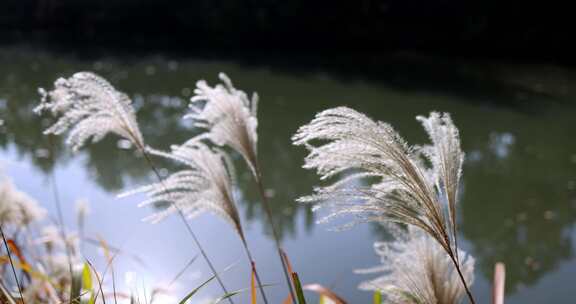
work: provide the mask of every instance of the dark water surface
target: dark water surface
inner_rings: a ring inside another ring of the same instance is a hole
[[[317,214],[293,201],[298,197],[309,193],[319,178],[301,168],[305,150],[291,146],[290,138],[299,126],[309,121],[315,113],[328,107],[347,105],[393,125],[410,143],[424,143],[426,136],[414,117],[434,110],[450,112],[461,132],[463,148],[467,152],[459,217],[459,226],[463,247],[477,259],[474,292],[478,303],[489,303],[494,262],[503,261],[507,267],[507,303],[571,303],[575,295],[576,261],[575,257],[576,181],[576,72],[553,66],[517,66],[459,62],[410,56],[361,58],[367,74],[353,64],[342,66],[336,61],[292,66],[284,58],[262,59],[257,64],[231,59],[225,60],[155,56],[93,56],[86,58],[12,47],[0,49],[0,120],[0,166],[16,185],[36,199],[55,216],[52,175],[64,207],[64,217],[70,229],[75,229],[74,201],[83,197],[92,204],[86,234],[94,239],[100,236],[125,252],[116,259],[117,280],[125,292],[135,285],[140,291],[167,284],[198,251],[179,220],[174,217],[155,225],[140,221],[152,210],[135,208],[141,197],[116,199],[116,194],[153,179],[145,162],[113,136],[74,155],[65,149],[60,138],[42,136],[42,130],[50,121],[32,115],[32,108],[38,102],[37,87],[50,88],[55,79],[82,70],[92,70],[105,76],[119,89],[129,94],[135,102],[142,131],[151,145],[161,148],[184,141],[195,133],[181,119],[197,79],[216,82],[218,72],[226,72],[238,87],[248,92],[257,91],[261,98],[259,110],[259,154],[263,164],[265,181],[285,247],[304,283],[320,283],[330,287],[352,303],[370,303],[372,295],[357,289],[357,284],[368,277],[352,273],[354,269],[371,267],[379,263],[371,244],[386,237],[386,232],[374,224],[361,225],[344,232],[328,231],[334,225],[316,225]],[[265,282],[283,283],[280,267],[254,186],[245,167],[239,163],[239,188],[236,194],[248,239]],[[238,239],[229,225],[209,214],[190,222],[219,269],[237,263],[223,277],[230,290],[248,287],[250,275]],[[199,258],[174,286],[177,298],[210,276],[209,270]],[[86,255],[103,268],[104,258],[96,247],[86,245]],[[199,294],[197,301],[221,295],[220,289],[214,283]],[[283,285],[269,287],[269,295],[278,303],[285,297]],[[237,302],[248,302],[243,295]]]

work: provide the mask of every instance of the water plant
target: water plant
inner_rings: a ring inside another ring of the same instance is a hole
[[[235,88],[230,79],[226,74],[220,72],[219,77],[223,83],[210,87],[204,80],[198,81],[190,105],[191,112],[183,117],[193,119],[195,127],[207,129],[200,137],[205,138],[217,145],[230,147],[241,155],[250,169],[258,188],[258,192],[268,223],[272,230],[272,234],[288,288],[292,299],[296,298],[290,272],[287,265],[287,255],[281,244],[279,236],[273,218],[269,200],[265,193],[263,176],[257,153],[257,127],[258,123],[257,116],[258,96],[255,92],[250,99],[245,92]]]
[[[406,229],[390,228],[395,238],[391,241],[374,243],[374,249],[381,259],[381,265],[368,269],[357,270],[356,272],[364,274],[379,273],[380,277],[362,283],[359,288],[385,294],[388,303],[433,303],[454,304],[461,303],[462,298],[466,296],[466,291],[449,257],[438,243],[422,230],[414,226],[410,226]],[[474,276],[474,259],[463,251],[459,249],[458,253],[461,263],[461,270],[468,286],[472,284]]]
[[[159,182],[163,181],[155,166],[149,157],[148,150],[137,122],[135,112],[131,104],[130,98],[125,94],[116,90],[110,83],[101,77],[91,72],[80,72],[67,79],[59,78],[54,84],[54,89],[50,91],[39,89],[42,98],[40,104],[33,110],[38,113],[48,111],[54,116],[58,117],[57,122],[43,132],[47,134],[59,135],[68,132],[66,143],[71,146],[73,150],[79,150],[89,138],[96,143],[109,133],[114,133],[128,140],[144,155],[146,160],[158,178]],[[225,293],[228,291],[198,239],[178,205],[173,205],[209,267]]]
[[[362,283],[359,288],[375,292],[375,303],[430,303],[457,304],[466,296],[470,302],[475,303],[470,288],[474,278],[474,258],[459,248],[457,236],[457,207],[464,154],[461,150],[459,132],[448,113],[433,112],[426,116],[417,117],[430,138],[430,144],[410,146],[389,124],[371,119],[364,114],[347,107],[338,107],[318,113],[311,122],[301,127],[292,138],[294,144],[308,149],[309,153],[305,159],[304,168],[316,170],[322,180],[332,180],[329,184],[314,188],[313,194],[302,197],[298,201],[313,204],[316,211],[329,211],[319,222],[326,222],[338,217],[353,215],[354,219],[345,228],[362,222],[376,222],[385,226],[393,236],[392,241],[375,243],[374,247],[382,263],[371,269],[357,270],[361,273],[380,273],[380,277]],[[227,291],[221,277],[187,221],[206,211],[215,214],[230,224],[240,239],[251,269],[251,301],[256,304],[256,281],[264,303],[268,301],[261,278],[244,232],[234,197],[236,171],[230,157],[236,152],[246,164],[257,187],[282,267],[289,293],[285,302],[305,304],[304,290],[317,292],[327,301],[346,303],[337,295],[319,284],[301,284],[298,274],[293,271],[276,231],[258,157],[257,109],[258,95],[249,96],[243,91],[236,88],[225,74],[218,75],[222,83],[211,86],[204,80],[198,81],[185,119],[191,119],[196,132],[190,139],[166,151],[148,146],[138,125],[136,114],[129,97],[116,89],[105,79],[91,72],[82,72],[56,81],[52,90],[39,89],[43,100],[34,110],[38,113],[48,111],[56,118],[56,122],[45,130],[45,134],[66,135],[66,143],[75,151],[112,133],[130,142],[143,157],[158,181],[124,192],[121,197],[143,193],[148,197],[138,206],[164,206],[145,219],[155,224],[174,214],[181,218],[212,272],[212,276],[186,295],[179,303],[187,303],[202,287],[216,279],[225,293],[214,302],[229,301],[241,291]],[[0,182],[0,226],[7,257],[0,260],[4,264],[10,264],[21,301],[26,300],[53,303],[67,299],[69,303],[95,303],[99,296],[104,304],[103,278],[115,259],[105,241],[99,241],[109,262],[101,276],[88,261],[81,258],[81,248],[86,238],[83,231],[86,205],[81,203],[78,213],[79,234],[65,233],[52,225],[43,229],[33,243],[44,246],[38,268],[28,267],[13,240],[5,238],[6,227],[26,227],[42,218],[46,212],[7,180]],[[180,168],[163,176],[153,160],[155,156],[175,162]],[[23,288],[16,267],[22,268],[24,274],[47,277]],[[14,301],[10,287],[0,280],[0,300]],[[498,283],[503,284],[503,276],[499,275]],[[498,293],[503,293],[503,286],[499,284]],[[92,283],[95,276],[99,287]]]
[[[267,302],[253,258],[248,248],[233,199],[230,182],[232,177],[229,170],[234,169],[224,153],[217,152],[203,143],[202,139],[209,139],[216,144],[229,143],[246,157],[251,159],[255,152],[250,148],[255,146],[256,130],[256,119],[245,111],[245,105],[234,102],[223,104],[233,106],[224,110],[234,116],[231,121],[240,125],[227,126],[228,119],[220,119],[220,104],[213,102],[207,104],[196,118],[196,125],[200,121],[213,122],[218,118],[219,124],[210,124],[210,132],[192,139],[168,153],[152,148],[146,145],[136,119],[135,112],[127,95],[118,91],[104,79],[94,73],[80,72],[67,79],[61,78],[55,82],[55,89],[49,92],[41,89],[42,101],[35,111],[49,110],[53,115],[60,116],[57,122],[45,131],[45,134],[61,134],[68,131],[67,143],[75,150],[79,149],[90,137],[94,143],[109,133],[114,133],[130,141],[143,155],[158,179],[157,183],[129,193],[147,192],[152,198],[141,205],[165,202],[170,204],[168,208],[149,217],[155,223],[172,213],[180,215],[192,237],[225,293],[229,293],[205,251],[186,220],[206,210],[212,211],[232,223],[241,239],[258,282],[264,301]],[[165,179],[161,177],[149,155],[158,155],[187,165],[191,169],[177,172]],[[197,92],[205,92],[191,99],[207,98],[218,94],[209,91],[208,87],[199,82]],[[234,91],[234,95],[242,99],[246,96],[240,91]],[[251,105],[254,112],[257,101],[255,97]],[[235,134],[229,130],[239,130]],[[249,132],[242,132],[250,127]]]
[[[322,221],[345,215],[354,215],[357,219],[351,223],[372,221],[379,222],[390,222],[417,227],[423,231],[441,247],[452,262],[470,301],[474,304],[474,299],[469,289],[458,252],[456,218],[456,202],[464,155],[461,150],[458,130],[453,123],[449,114],[432,112],[429,117],[417,117],[430,137],[432,144],[421,146],[409,146],[401,136],[389,124],[371,119],[365,115],[347,107],[338,107],[321,112],[308,124],[300,128],[293,138],[294,145],[304,145],[310,151],[305,160],[304,168],[315,169],[322,180],[335,179],[336,181],[329,185],[315,188],[313,194],[298,199],[302,202],[314,203],[316,210],[327,208],[331,209],[328,215]],[[377,180],[367,184],[368,178]],[[351,187],[351,182],[357,182]]]

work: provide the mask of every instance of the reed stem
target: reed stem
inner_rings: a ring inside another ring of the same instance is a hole
[[[60,233],[64,243],[66,256],[69,268],[71,282],[73,279],[73,275],[72,254],[71,249],[68,243],[67,238],[62,209],[58,188],[56,175],[52,169],[49,176],[51,181],[54,202],[56,207],[58,224],[60,229]],[[49,137],[49,144],[50,154],[53,162],[55,161],[54,152],[54,146],[53,137]],[[70,304],[72,304],[72,298],[69,299]]]
[[[172,204],[178,212],[180,218],[186,227],[187,231],[188,231],[200,252],[203,258],[211,270],[217,281],[226,295],[230,293],[228,291],[211,261],[205,251],[199,240],[196,235],[192,229],[180,207],[177,204],[173,203]],[[145,147],[138,145],[139,150],[141,151],[146,161],[151,168],[154,173],[159,181],[164,187],[164,181],[160,174],[158,170],[152,161]],[[233,300],[229,296],[228,299],[229,304],[234,304]]]
[[[256,268],[256,265],[246,241],[242,235],[241,237],[242,243],[246,253],[251,265],[251,269],[254,273],[259,289],[263,299],[264,303],[268,304],[268,301],[261,282],[260,277]]]
[[[256,164],[255,168],[256,174],[255,178],[257,185],[259,194],[262,200],[262,204],[266,214],[268,222],[271,227],[273,236],[275,243],[278,255],[280,259],[284,274],[287,285],[288,285],[292,303],[294,303],[294,299],[296,299],[293,287],[291,281],[291,275],[290,275],[285,261],[283,257],[282,252],[286,252],[282,248],[276,228],[273,221],[272,213],[268,199],[265,194],[262,178],[262,174],[259,168],[259,164]]]
[[[475,301],[469,288],[467,284],[461,271],[460,266],[455,257],[453,253],[449,253],[449,255],[456,269],[462,283],[464,287],[468,297],[471,304],[475,304]]]
[[[14,277],[20,296],[23,303],[25,303],[24,298],[22,293],[22,289],[16,273],[11,254],[7,241],[5,237],[4,231],[1,224],[0,225],[0,231],[5,248],[6,249],[9,260]]]

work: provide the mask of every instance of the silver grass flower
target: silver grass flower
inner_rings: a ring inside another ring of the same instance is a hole
[[[388,242],[377,242],[374,246],[376,253],[381,257],[381,264],[374,268],[355,271],[359,273],[383,273],[383,275],[375,279],[364,282],[360,285],[361,289],[382,292],[386,299],[386,303],[409,304],[455,304],[460,303],[466,293],[454,265],[441,246],[427,234],[421,230],[414,227],[410,227],[396,234],[395,240]],[[462,263],[461,269],[468,285],[473,284],[474,274],[474,259],[463,251],[458,250],[459,259]]]
[[[13,183],[8,179],[6,178],[0,181],[0,224],[4,225],[27,226],[33,222],[41,220],[46,214],[46,210],[39,206],[38,202],[23,192],[17,189]]]
[[[241,154],[251,168],[253,174],[257,175],[257,124],[258,126],[257,113],[258,95],[254,93],[250,99],[245,92],[235,89],[230,79],[224,73],[220,73],[218,77],[222,80],[223,84],[218,84],[213,87],[209,86],[204,80],[198,81],[195,91],[195,96],[192,96],[190,106],[191,112],[183,117],[195,120],[195,126],[208,130],[202,136],[208,139],[217,145],[222,146],[227,145]]]
[[[91,72],[79,72],[68,78],[60,78],[54,84],[54,89],[50,91],[39,89],[42,98],[41,103],[33,110],[37,113],[48,110],[53,116],[58,117],[57,122],[44,131],[44,134],[53,134],[58,135],[68,132],[67,143],[74,150],[79,150],[89,138],[94,142],[101,140],[107,133],[114,133],[130,141],[139,148],[144,146],[143,138],[138,126],[130,98],[125,94],[116,90],[111,84],[101,77]]]
[[[418,117],[433,142],[428,146],[409,146],[389,124],[373,120],[361,113],[346,107],[339,107],[321,112],[307,125],[300,128],[293,138],[294,145],[304,145],[310,152],[306,158],[304,168],[315,169],[322,179],[337,179],[330,185],[316,188],[313,194],[298,200],[316,203],[315,208],[331,207],[330,213],[322,221],[348,214],[356,215],[358,219],[352,223],[365,221],[392,222],[400,223],[420,228],[443,249],[446,257],[452,261],[471,302],[475,303],[462,274],[457,246],[455,208],[463,158],[458,131],[448,114],[431,113],[429,117]]]
[[[196,137],[179,146],[173,146],[170,153],[148,148],[148,153],[173,160],[186,166],[187,168],[171,174],[161,182],[151,184],[120,195],[125,196],[137,193],[145,193],[149,198],[139,204],[140,207],[150,205],[165,203],[170,203],[167,208],[144,219],[154,223],[158,222],[180,209],[186,217],[192,218],[206,211],[212,212],[232,224],[243,240],[244,238],[239,215],[234,203],[232,188],[232,164],[224,153],[210,148]]]
[[[320,112],[311,123],[300,128],[293,138],[294,144],[306,146],[310,152],[305,161],[305,168],[316,169],[322,179],[329,179],[341,175],[348,175],[327,186],[316,188],[313,195],[301,198],[300,201],[317,202],[316,209],[326,206],[332,207],[333,211],[325,220],[345,214],[356,214],[360,221],[390,221],[413,225],[421,228],[435,238],[446,251],[451,251],[450,230],[451,222],[447,218],[436,185],[436,176],[444,178],[435,171],[436,167],[431,170],[425,167],[421,155],[424,150],[431,159],[435,155],[436,144],[443,144],[444,138],[438,138],[434,146],[425,148],[410,147],[389,124],[374,121],[363,114],[346,107],[340,107]],[[371,185],[363,186],[368,178],[374,178],[378,181]],[[453,164],[441,164],[437,166],[453,167]],[[350,187],[350,182],[356,182],[357,186]],[[447,158],[448,162],[455,158]]]
[[[272,215],[268,200],[265,196],[263,182],[257,155],[257,129],[258,123],[257,114],[258,96],[255,92],[250,98],[246,93],[235,88],[229,78],[224,73],[220,73],[219,77],[223,83],[211,87],[204,80],[198,81],[190,104],[191,112],[183,117],[193,119],[195,126],[206,130],[197,138],[207,140],[218,146],[228,146],[241,155],[247,164],[258,186],[258,190],[261,197],[263,206],[270,224],[287,284],[292,298],[296,298],[290,280],[286,263],[282,255],[282,250],[276,229],[272,220]],[[268,303],[263,291],[259,276],[254,267],[255,276],[261,291],[264,302]],[[254,263],[244,238],[240,232],[249,259]]]
[[[459,132],[448,113],[440,114],[433,111],[429,117],[417,116],[417,120],[419,120],[430,137],[432,144],[421,147],[422,154],[427,158],[432,165],[431,171],[434,173],[436,188],[438,192],[443,192],[445,198],[448,204],[449,217],[450,223],[453,229],[452,233],[454,238],[455,246],[457,248],[456,235],[456,204],[459,184],[462,173],[462,165],[464,158],[464,154],[461,150]]]
[[[184,212],[180,208],[180,204],[189,203],[186,212],[189,217],[193,216],[203,210],[210,210],[223,216],[236,224],[240,234],[239,223],[236,210],[226,210],[231,206],[217,206],[222,200],[217,197],[210,198],[210,194],[216,195],[216,191],[205,191],[201,188],[194,190],[194,183],[187,183],[186,180],[193,180],[194,172],[199,170],[200,166],[189,172],[181,172],[181,175],[172,176],[167,187],[150,159],[148,154],[156,151],[145,145],[143,137],[138,125],[135,112],[130,99],[126,94],[118,91],[104,79],[94,73],[86,72],[80,72],[67,79],[61,78],[56,81],[53,90],[48,92],[43,89],[39,89],[42,99],[40,104],[34,109],[37,113],[46,110],[59,119],[56,123],[44,131],[45,134],[53,134],[58,135],[68,132],[67,143],[75,151],[82,147],[89,139],[96,143],[109,133],[114,133],[131,142],[141,152],[148,163],[159,179],[159,184],[147,190],[152,197],[157,196],[158,201],[173,202],[166,210],[151,217],[150,220],[157,221],[175,211],[181,216],[188,230],[223,290],[228,292],[193,231],[186,220]],[[182,193],[195,191],[203,195],[202,199],[189,199],[183,198]],[[187,155],[180,155],[164,152],[165,156],[171,155],[175,159],[186,162],[193,163],[193,159],[187,159]],[[173,200],[166,198],[168,194],[177,198]],[[201,202],[194,205],[194,201]]]

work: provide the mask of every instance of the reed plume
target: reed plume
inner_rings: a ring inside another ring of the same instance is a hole
[[[408,304],[431,303],[454,304],[460,303],[466,293],[452,262],[443,249],[435,240],[421,230],[409,225],[408,229],[393,229],[395,236],[395,240],[388,242],[378,242],[374,244],[375,251],[380,256],[381,264],[371,269],[357,270],[356,273],[383,273],[383,275],[375,279],[364,282],[360,285],[361,289],[381,292],[386,296],[387,303],[400,304]],[[458,254],[462,263],[461,268],[468,286],[473,283],[474,275],[474,259],[459,249]]]
[[[48,111],[54,116],[59,116],[58,120],[43,133],[48,134],[60,135],[68,131],[66,142],[75,151],[84,146],[85,142],[91,138],[93,142],[97,142],[109,133],[114,133],[140,147],[144,147],[144,141],[137,122],[131,99],[125,94],[116,90],[110,83],[103,78],[91,72],[79,72],[68,78],[59,78],[54,84],[54,89],[48,92],[40,87],[39,92],[42,96],[41,103],[33,110],[37,113]]]
[[[305,146],[309,151],[303,168],[316,169],[322,180],[336,179],[332,184],[316,188],[313,194],[299,199],[299,201],[315,203],[315,209],[330,208],[329,215],[320,221],[326,221],[336,217],[352,214],[356,216],[356,220],[352,223],[369,221],[402,223],[420,228],[439,244],[453,262],[471,302],[475,303],[461,271],[456,240],[456,220],[455,207],[463,157],[458,132],[448,114],[431,113],[429,117],[418,117],[432,140],[429,146],[409,146],[401,136],[387,123],[372,120],[365,115],[347,107],[340,107],[322,111],[308,124],[301,127],[293,137],[293,144]]]
[[[150,154],[170,159],[186,166],[186,169],[174,172],[161,182],[152,184],[128,192],[120,196],[131,195],[137,193],[145,193],[149,198],[138,205],[145,206],[152,204],[170,203],[168,208],[158,212],[147,218],[153,222],[158,222],[176,211],[175,208],[179,208],[187,218],[192,218],[204,212],[212,212],[227,221],[237,232],[241,240],[252,269],[255,274],[264,302],[268,303],[257,271],[243,231],[240,219],[234,200],[233,192],[234,168],[229,156],[217,148],[210,147],[203,142],[200,136],[191,139],[179,146],[172,146],[170,153],[149,148]]]
[[[2,178],[0,181],[0,225],[7,227],[28,227],[31,223],[42,220],[46,214],[46,210],[41,207],[38,202],[25,193],[16,188],[10,179],[6,178]]]
[[[207,130],[201,136],[208,139],[217,145],[222,146],[227,145],[241,154],[255,175],[257,171],[257,115],[258,95],[254,93],[250,99],[245,92],[236,89],[227,75],[220,73],[219,77],[224,83],[211,87],[203,80],[198,81],[189,107],[191,112],[184,116],[185,119],[190,119],[194,120],[194,126]]]
[[[177,162],[186,165],[186,169],[181,170],[171,174],[161,182],[155,183],[121,194],[121,197],[138,193],[145,193],[149,198],[138,205],[143,206],[165,203],[170,203],[169,207],[145,219],[155,223],[176,212],[177,205],[187,218],[192,218],[205,211],[215,213],[233,226],[241,238],[244,238],[239,215],[233,200],[230,170],[231,163],[225,160],[225,154],[210,148],[201,141],[193,139],[180,146],[172,146],[170,153],[149,148],[150,154],[160,156]]]
[[[54,84],[54,89],[50,91],[40,88],[38,92],[42,95],[41,103],[33,110],[37,113],[48,111],[59,120],[43,132],[46,134],[60,135],[69,132],[66,142],[75,151],[84,146],[88,139],[97,142],[109,133],[113,133],[131,142],[144,156],[148,164],[156,174],[160,183],[164,182],[150,159],[148,150],[137,122],[131,99],[125,94],[117,90],[105,79],[91,72],[79,72],[68,78],[59,78]],[[172,206],[177,211],[191,236],[224,292],[228,292],[217,272],[178,205]],[[229,297],[228,302],[234,303]]]
[[[256,182],[269,225],[271,229],[286,281],[292,299],[296,299],[287,265],[284,258],[285,252],[282,248],[278,234],[274,224],[270,204],[264,190],[264,184],[262,174],[257,155],[257,144],[258,140],[257,131],[258,121],[257,116],[258,96],[255,92],[250,99],[244,91],[236,89],[227,75],[220,73],[219,78],[223,83],[211,87],[203,80],[197,82],[195,94],[191,99],[190,107],[191,112],[184,117],[194,119],[194,125],[205,130],[200,136],[219,146],[228,146],[241,155],[249,167]]]

